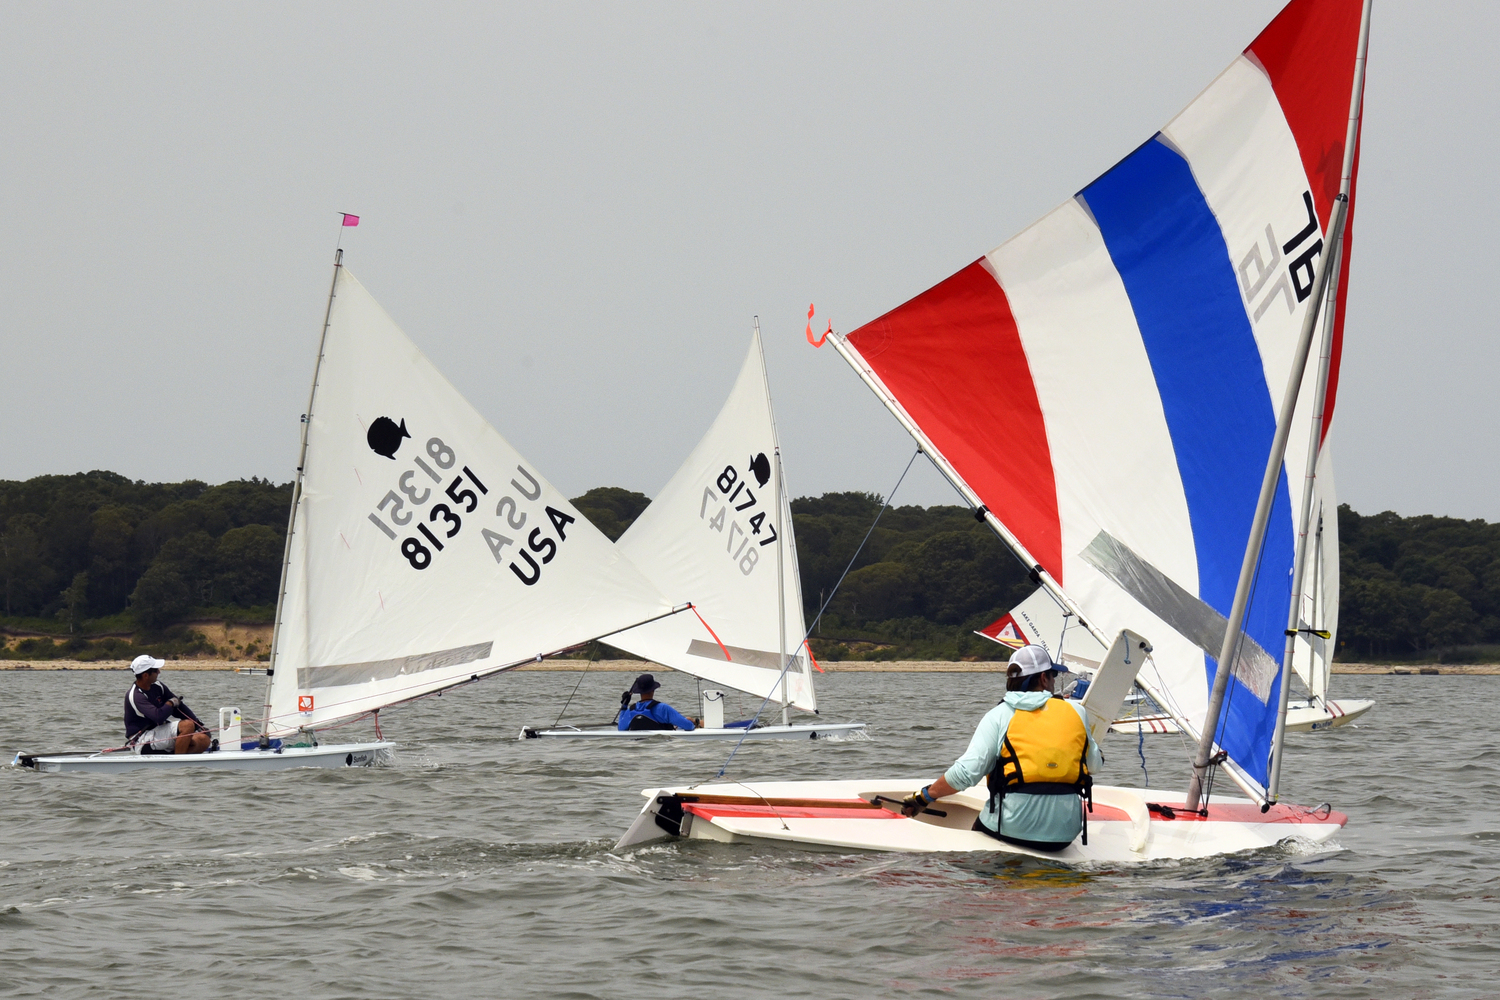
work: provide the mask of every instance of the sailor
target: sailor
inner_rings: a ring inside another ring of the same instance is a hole
[[[1053,694],[1054,679],[1065,670],[1053,663],[1046,649],[1033,643],[1018,650],[1009,658],[1005,699],[982,718],[965,754],[933,783],[903,800],[902,814],[913,817],[940,798],[968,788],[987,778],[990,796],[973,829],[1009,843],[1040,851],[1061,851],[1086,830],[1081,796],[1091,805],[1092,772],[1101,764],[1099,750],[1087,730],[1082,704]]]
[[[660,686],[648,672],[638,676],[628,691],[622,695],[618,726],[619,731],[664,730],[694,730],[699,723],[687,718],[670,706],[655,699],[654,693]],[[639,695],[639,700],[630,705],[630,695]]]
[[[158,754],[200,754],[210,750],[211,740],[208,730],[191,710],[158,679],[165,662],[142,653],[131,663],[135,681],[125,697],[124,716],[127,742],[137,753]]]

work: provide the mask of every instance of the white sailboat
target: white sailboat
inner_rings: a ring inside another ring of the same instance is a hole
[[[660,493],[615,544],[662,592],[693,595],[694,613],[664,618],[617,633],[608,642],[652,662],[782,707],[781,725],[725,726],[723,692],[711,688],[702,695],[702,726],[693,730],[621,731],[613,727],[526,727],[520,737],[605,740],[822,739],[864,730],[864,723],[791,723],[789,709],[817,713],[812,657],[804,642],[806,630],[789,501],[783,482],[779,448],[758,328],[733,388],[710,429]]]
[[[330,745],[326,732],[359,719],[373,719],[378,737],[381,709],[456,687],[674,611],[658,589],[464,399],[338,260],[302,435],[264,710],[254,721],[259,737],[242,742],[237,709],[225,710],[218,751],[200,755],[141,755],[129,751],[27,756],[17,762],[43,770],[330,767],[376,763],[389,756],[394,744],[383,740]]]
[[[835,347],[1046,590],[1107,652],[1083,703],[1096,733],[1115,719],[1126,689],[1139,678],[1198,744],[1185,792],[1095,787],[1087,841],[1045,856],[970,829],[976,802],[971,792],[940,800],[930,814],[901,819],[881,801],[910,795],[948,761],[932,761],[918,773],[892,780],[726,784],[646,790],[647,806],[620,846],[669,835],[876,850],[995,851],[1110,863],[1199,856],[1271,845],[1288,836],[1327,842],[1347,820],[1326,805],[1309,809],[1277,803],[1290,652],[1301,633],[1299,614],[1318,460],[1330,417],[1348,265],[1346,221],[1352,198],[1369,15],[1368,0],[1293,0],[1232,64],[1156,136],[1030,228],[945,281],[846,336],[831,335]],[[1210,795],[1216,773],[1232,778],[1247,798]]]

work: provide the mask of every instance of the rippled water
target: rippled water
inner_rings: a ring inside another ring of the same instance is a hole
[[[1292,847],[1220,860],[1079,872],[977,856],[841,855],[701,843],[667,844],[615,855],[610,846],[639,810],[643,785],[711,778],[728,749],[718,745],[584,746],[513,739],[523,724],[550,723],[580,678],[576,673],[517,673],[388,713],[386,735],[402,745],[391,768],[96,776],[0,770],[0,996],[220,996],[328,998],[947,995],[985,997],[1470,997],[1496,994],[1500,759],[1490,730],[1500,677],[1338,677],[1338,695],[1379,701],[1360,728],[1293,735],[1285,782],[1288,801],[1330,801],[1352,818],[1336,847],[1314,853]],[[734,778],[808,778],[939,771],[963,750],[975,722],[999,695],[993,674],[836,674],[819,678],[827,717],[870,721],[871,741],[745,745],[730,771]],[[120,672],[0,673],[0,749],[84,747],[113,741],[128,675]],[[197,710],[258,702],[260,679],[207,673],[168,675]],[[585,674],[569,721],[608,719],[628,675]],[[1181,787],[1187,751],[1178,737],[1157,737],[1144,745],[1153,787]],[[1142,784],[1136,738],[1110,738],[1104,781]],[[695,682],[670,674],[663,698],[689,705]]]

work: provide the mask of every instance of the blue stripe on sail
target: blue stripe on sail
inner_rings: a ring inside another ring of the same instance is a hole
[[[1221,229],[1182,156],[1158,139],[1142,146],[1082,192],[1127,291],[1156,380],[1187,501],[1198,565],[1200,598],[1228,617],[1276,423],[1258,350]],[[1279,484],[1256,591],[1246,622],[1246,631],[1274,656],[1280,659],[1294,547],[1287,485],[1284,473]],[[1247,773],[1264,784],[1279,688],[1264,705],[1235,679],[1218,742]],[[1216,669],[1211,657],[1207,667],[1209,684]]]

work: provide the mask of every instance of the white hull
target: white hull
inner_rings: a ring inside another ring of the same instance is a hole
[[[891,780],[728,783],[643,791],[648,804],[616,846],[617,850],[669,837],[814,849],[916,852],[982,852],[1024,855],[1070,863],[1122,863],[1203,857],[1271,847],[1290,837],[1320,845],[1335,837],[1348,818],[1325,807],[1313,809],[1278,804],[1265,813],[1250,800],[1215,796],[1206,818],[1181,812],[1181,793],[1102,786],[1094,788],[1095,810],[1088,818],[1088,845],[1076,841],[1061,852],[1041,852],[1006,843],[970,829],[985,801],[982,786],[938,801],[932,808],[947,813],[908,819],[896,814],[894,803],[917,789],[929,779],[896,778]]]
[[[385,741],[376,742],[283,748],[272,750],[233,750],[191,755],[138,754],[128,751],[34,755],[17,754],[14,764],[42,771],[74,771],[113,773],[136,770],[173,771],[183,768],[205,768],[227,770],[276,770],[300,767],[335,768],[349,766],[370,766],[388,762],[392,757],[395,744]]]
[[[1305,703],[1289,705],[1285,728],[1287,732],[1306,732],[1319,731],[1341,727],[1357,719],[1373,707],[1374,702],[1369,700],[1345,700],[1326,702],[1316,706]],[[1171,717],[1163,714],[1150,714],[1117,719],[1110,727],[1111,732],[1134,735],[1142,731],[1146,734],[1177,733],[1180,729]]]
[[[678,742],[721,740],[747,741],[796,739],[816,740],[840,737],[865,730],[865,723],[837,723],[833,724],[766,726],[747,731],[741,728],[697,729],[691,731],[671,730],[650,730],[622,731],[612,728],[573,728],[545,729],[523,728],[517,739],[545,738],[603,740],[648,740]]]

